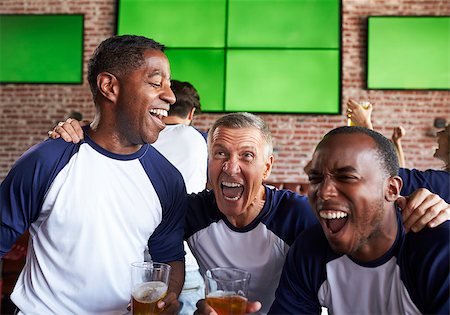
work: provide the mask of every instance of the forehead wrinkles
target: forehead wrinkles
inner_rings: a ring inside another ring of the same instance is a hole
[[[262,137],[260,133],[257,129],[251,128],[241,128],[237,129],[218,127],[214,132],[212,139],[212,145],[214,146],[219,145],[223,146],[254,147],[259,148],[257,147],[262,146]]]

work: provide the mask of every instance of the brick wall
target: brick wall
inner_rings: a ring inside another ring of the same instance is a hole
[[[342,0],[342,11],[343,16],[342,53],[342,104],[350,97],[358,99],[369,99],[375,106],[373,117],[374,127],[390,138],[393,126],[401,125],[406,128],[407,134],[404,144],[407,166],[421,169],[442,167],[442,163],[432,157],[435,140],[426,134],[432,125],[435,117],[444,117],[450,120],[450,93],[446,91],[365,91],[365,61],[366,19],[368,15],[450,15],[450,2],[446,0]],[[9,84],[0,86],[0,181],[4,178],[15,160],[28,148],[46,137],[46,132],[72,110],[81,111],[87,119],[92,119],[94,112],[88,85],[85,79],[84,85],[17,85]],[[270,180],[281,182],[305,181],[306,177],[302,168],[310,158],[315,144],[327,130],[342,125],[345,121],[345,115],[332,116],[318,115],[262,115],[269,124],[274,135],[275,145],[275,164]],[[84,61],[88,59],[99,42],[113,34],[114,30],[116,1],[112,0],[1,0],[0,5],[0,13],[21,13],[25,14],[48,13],[81,13],[85,15],[84,48]],[[202,129],[207,129],[220,114],[202,114],[196,118],[195,125]],[[83,71],[86,78],[86,64]]]

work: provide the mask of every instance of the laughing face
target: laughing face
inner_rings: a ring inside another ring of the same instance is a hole
[[[265,144],[263,137],[258,129],[254,128],[242,128],[234,129],[221,126],[215,129],[211,137],[208,168],[209,172],[209,177],[219,209],[225,214],[230,222],[236,226],[242,227],[250,223],[258,214],[264,204],[265,192],[263,181],[269,176],[273,161],[273,155],[267,156]]]
[[[119,78],[120,83],[117,104],[117,123],[116,127],[121,138],[121,142],[125,145],[137,145],[145,143],[152,143],[156,141],[161,130],[166,126],[161,119],[167,115],[170,105],[175,102],[175,97],[170,87],[170,68],[168,60],[164,53],[158,50],[150,49],[144,53],[144,64],[137,69],[129,72],[121,78]]]
[[[339,134],[328,137],[320,143],[313,156],[312,165],[309,174],[310,185],[308,197],[329,242],[334,251],[347,254],[361,260],[371,260],[380,256],[392,244],[396,234],[396,218],[393,202],[398,194],[396,181],[385,175],[378,157],[374,140],[365,134]]]

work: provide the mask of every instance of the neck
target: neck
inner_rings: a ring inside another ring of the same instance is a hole
[[[187,118],[183,118],[176,116],[168,116],[163,119],[164,123],[168,124],[169,125],[182,124],[186,125],[190,125],[191,122],[192,121]]]
[[[386,254],[393,245],[396,239],[398,230],[397,215],[396,209],[393,205],[392,208],[388,209],[389,215],[385,217],[385,219],[376,223],[372,233],[368,235],[356,251],[349,254],[351,256],[361,261],[365,261],[366,262],[376,260]]]
[[[252,222],[259,214],[263,208],[265,203],[266,197],[265,188],[262,184],[257,194],[257,195],[251,203],[247,206],[246,211],[238,216],[227,216],[228,221],[233,225],[239,228],[243,228]]]
[[[97,114],[87,131],[87,133],[92,140],[97,144],[106,150],[112,153],[119,154],[131,154],[137,152],[143,145],[132,144],[126,141],[124,141],[123,137],[120,133],[116,128],[116,124],[112,123],[105,122],[105,120],[101,120]]]

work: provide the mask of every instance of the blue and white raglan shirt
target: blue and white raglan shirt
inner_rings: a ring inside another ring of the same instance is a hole
[[[329,246],[320,224],[308,229],[296,240],[287,257],[274,303],[269,314],[319,314],[322,306],[328,308],[329,314],[449,314],[450,250],[450,222],[448,221],[433,229],[425,229],[417,233],[405,233],[401,219],[400,210],[397,214],[398,230],[396,240],[392,247],[382,257],[370,262],[357,261],[349,256],[335,253]]]
[[[416,169],[410,169],[400,168],[399,175],[403,181],[403,185],[401,191],[401,195],[406,196],[411,194],[419,188],[426,188],[432,192],[438,195],[448,203],[450,203],[450,173],[446,171],[442,170],[434,170],[430,169],[425,171],[420,171]]]
[[[144,251],[147,244],[153,261],[168,262],[184,259],[183,238],[186,195],[182,176],[152,145],[143,145],[139,151],[128,155],[113,154],[100,147],[85,134],[85,140],[78,144],[68,143],[61,139],[45,141],[32,147],[17,161],[0,187],[1,224],[0,233],[1,240],[0,255],[7,253],[17,238],[29,227],[30,242],[25,266],[10,298],[24,314],[124,314],[130,299],[130,266],[132,262],[144,260]]]
[[[190,247],[199,264],[201,273],[204,274],[207,269],[217,267],[233,267],[243,269],[251,273],[248,295],[249,300],[259,300],[262,304],[261,313],[266,313],[273,301],[275,292],[288,249],[300,232],[318,221],[315,217],[306,198],[287,190],[277,190],[266,187],[266,198],[264,206],[259,215],[248,225],[244,228],[237,228],[230,223],[218,208],[212,191],[204,191],[196,195],[190,195],[185,227],[187,240]]]

